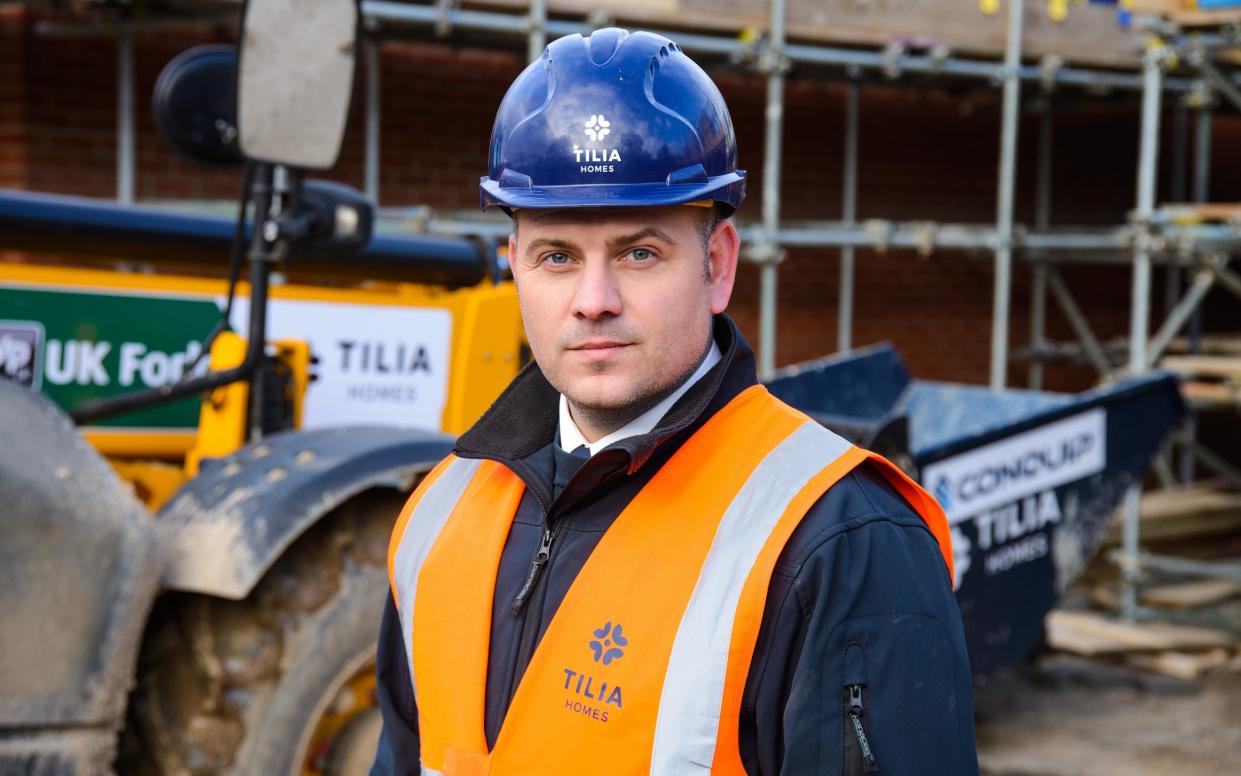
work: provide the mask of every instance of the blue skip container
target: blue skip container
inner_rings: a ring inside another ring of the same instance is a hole
[[[982,675],[1019,663],[1042,642],[1044,618],[1096,552],[1126,488],[1139,478],[1185,410],[1175,377],[1161,371],[1072,395],[1013,389],[997,391],[977,386],[911,379],[894,348],[882,345],[785,368],[766,384],[771,392],[852,441],[884,454],[910,473],[940,502],[950,522],[956,573],[955,585],[974,673]]]

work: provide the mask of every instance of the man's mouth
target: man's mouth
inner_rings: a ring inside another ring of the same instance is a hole
[[[628,347],[631,343],[608,340],[589,340],[568,348],[572,351],[585,352],[603,352]]]

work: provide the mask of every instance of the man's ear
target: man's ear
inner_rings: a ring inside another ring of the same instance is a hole
[[[711,310],[714,315],[723,312],[728,305],[734,285],[739,254],[740,240],[737,230],[731,219],[726,219],[717,224],[708,242],[708,262],[710,269],[710,289]]]
[[[516,227],[514,224],[514,230],[508,235],[508,254],[507,258],[510,272],[516,282],[517,272],[514,270],[517,263],[517,236]]]

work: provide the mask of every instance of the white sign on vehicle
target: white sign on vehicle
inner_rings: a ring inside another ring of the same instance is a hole
[[[304,428],[365,424],[440,430],[447,393],[452,316],[448,310],[310,301],[271,298],[268,309],[268,339],[294,338],[306,340],[318,362],[311,370],[318,378],[308,387],[304,410]],[[247,331],[249,299],[236,298],[230,320],[235,331]]]
[[[1013,503],[1025,497],[1103,471],[1106,461],[1106,411],[1096,408],[931,464],[924,469],[922,481],[943,507],[950,523],[956,523],[1002,505]]]

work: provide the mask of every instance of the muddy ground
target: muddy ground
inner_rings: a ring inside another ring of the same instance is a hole
[[[1192,682],[1147,673],[1126,666],[1052,653],[1016,671],[992,678],[976,689],[977,739],[981,771],[986,776],[1204,776],[1241,774],[1241,673],[1213,674]]]

